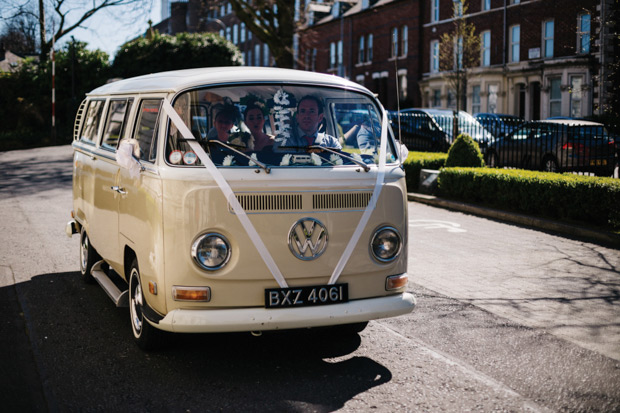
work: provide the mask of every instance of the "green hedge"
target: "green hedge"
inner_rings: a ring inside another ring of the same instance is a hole
[[[417,192],[419,184],[419,178],[421,169],[429,169],[438,170],[443,167],[447,158],[447,153],[419,152],[410,152],[404,164],[406,174],[407,192]]]
[[[439,196],[522,213],[562,220],[576,221],[616,230],[620,230],[620,180],[616,179],[570,174],[561,174],[522,170],[514,170],[483,168],[445,168],[440,171],[438,179]]]

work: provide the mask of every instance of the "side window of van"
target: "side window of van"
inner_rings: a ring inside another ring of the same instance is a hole
[[[138,119],[134,136],[138,141],[140,149],[140,159],[146,161],[153,162],[156,157],[156,143],[157,121],[160,110],[162,99],[146,99],[141,101],[138,115]]]
[[[116,150],[118,143],[125,129],[127,116],[130,111],[133,99],[114,99],[110,101],[108,108],[101,146],[112,151]]]
[[[82,129],[82,133],[80,136],[80,140],[89,143],[95,144],[97,139],[97,135],[103,112],[105,100],[90,100],[86,113],[84,125]]]

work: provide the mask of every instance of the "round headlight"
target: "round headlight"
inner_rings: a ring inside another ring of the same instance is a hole
[[[401,239],[400,235],[396,229],[392,227],[382,227],[375,232],[370,245],[372,253],[375,259],[381,262],[387,262],[391,261],[398,256],[401,248]]]
[[[226,238],[220,234],[214,233],[207,233],[197,238],[192,245],[191,254],[193,258],[200,267],[210,271],[219,269],[226,265],[230,257],[230,245]]]

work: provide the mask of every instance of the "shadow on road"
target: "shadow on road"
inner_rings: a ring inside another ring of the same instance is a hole
[[[60,147],[56,148],[40,148],[41,151],[67,151],[66,159],[59,160],[57,155],[53,157],[39,156],[33,158],[23,157],[27,155],[28,151],[16,151],[16,154],[9,153],[2,154],[2,162],[0,162],[0,198],[6,199],[23,195],[28,195],[43,191],[60,188],[70,188],[72,179],[72,157],[70,149]]]
[[[2,313],[0,320],[15,318],[15,312],[22,310],[27,328],[16,326],[10,332],[12,338],[0,339],[3,355],[17,344],[27,360],[22,367],[19,356],[4,364],[8,374],[0,378],[1,387],[27,372],[30,381],[42,382],[48,409],[63,411],[118,411],[122,409],[132,411],[332,411],[340,408],[351,398],[373,387],[391,381],[392,375],[388,369],[367,357],[346,357],[360,346],[360,337],[356,334],[336,338],[326,330],[309,330],[267,333],[260,337],[254,337],[249,334],[193,334],[179,335],[165,352],[144,353],[133,343],[127,309],[116,309],[99,286],[83,284],[78,272],[36,276],[31,281],[0,289],[0,294],[9,298],[11,290],[16,291],[20,301]],[[32,407],[38,411],[41,396],[36,390],[37,382],[27,386],[12,386],[14,392],[2,400],[4,406]],[[32,345],[35,363],[29,359],[28,341]],[[27,400],[32,401],[30,406],[23,406]]]

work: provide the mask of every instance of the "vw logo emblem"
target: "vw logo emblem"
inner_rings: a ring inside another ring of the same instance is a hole
[[[323,253],[327,245],[328,239],[328,235],[327,230],[321,222],[312,218],[302,218],[295,223],[289,232],[288,239],[289,247],[291,251],[298,259],[307,261],[316,259]]]

